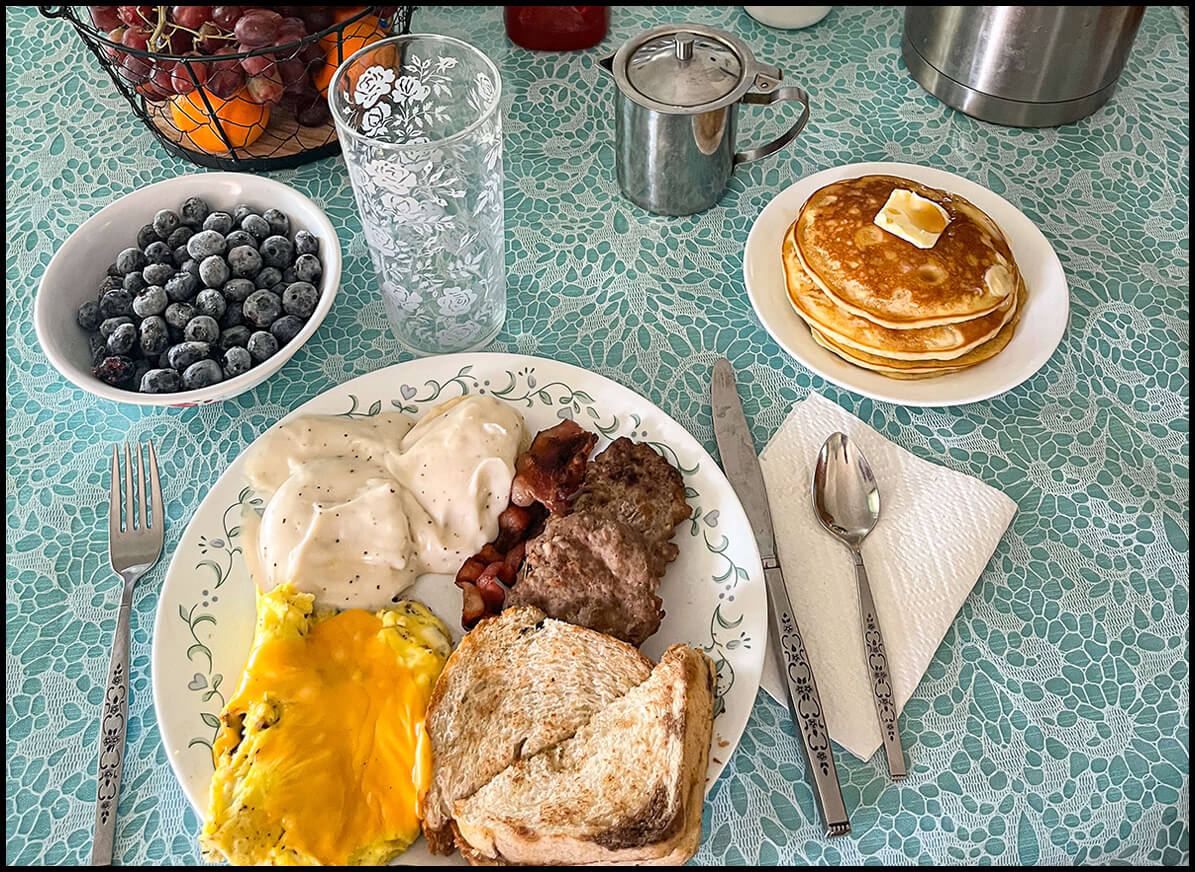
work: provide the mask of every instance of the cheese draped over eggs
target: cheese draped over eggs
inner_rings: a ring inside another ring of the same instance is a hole
[[[408,600],[376,613],[356,609],[337,613],[315,613],[313,597],[284,584],[259,597],[255,641],[239,688],[227,704],[214,746],[216,766],[201,843],[206,859],[241,865],[382,865],[407,848],[419,836],[422,798],[431,780],[431,758],[423,720],[432,688],[451,650],[448,629],[422,604]]]
[[[249,570],[262,591],[287,583],[316,596],[317,606],[378,609],[393,602],[423,572],[451,573],[498,534],[498,516],[506,507],[517,455],[525,436],[523,419],[514,408],[490,396],[468,396],[429,410],[417,424],[404,414],[388,413],[367,417],[303,416],[271,430],[247,453],[247,482],[266,502],[262,516],[250,511],[243,526]]]

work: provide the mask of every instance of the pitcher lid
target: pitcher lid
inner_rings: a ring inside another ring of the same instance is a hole
[[[637,35],[622,46],[614,57],[611,70],[620,89],[632,100],[646,107],[671,114],[697,114],[713,110],[738,101],[755,80],[754,57],[744,42],[731,34],[700,24],[673,24],[654,28]]]

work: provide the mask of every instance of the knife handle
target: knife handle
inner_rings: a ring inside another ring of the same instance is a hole
[[[802,739],[807,769],[814,787],[815,800],[828,837],[841,836],[850,833],[850,826],[837,774],[824,713],[813,672],[791,605],[780,566],[776,558],[765,558],[763,562],[765,580],[778,644],[777,653],[785,680],[790,712]]]

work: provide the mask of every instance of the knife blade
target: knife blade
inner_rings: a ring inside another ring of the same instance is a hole
[[[721,358],[714,365],[711,386],[713,425],[723,468],[742,504],[753,530],[761,556],[781,671],[784,676],[790,712],[801,736],[808,774],[813,783],[816,802],[827,836],[841,836],[850,832],[850,825],[838,778],[824,714],[813,672],[791,604],[778,558],[770,508],[762,472],[737,389],[734,372],[728,360]]]

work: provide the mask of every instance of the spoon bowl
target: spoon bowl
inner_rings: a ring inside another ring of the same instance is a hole
[[[837,431],[827,439],[819,453],[813,478],[812,495],[816,515],[827,531],[854,549],[858,549],[877,523],[880,515],[880,500],[878,488],[870,466],[862,453],[846,434]]]

